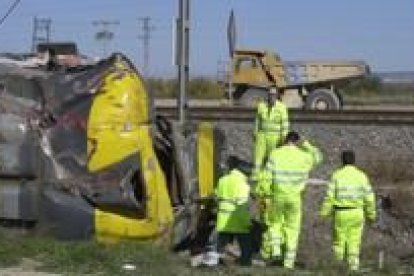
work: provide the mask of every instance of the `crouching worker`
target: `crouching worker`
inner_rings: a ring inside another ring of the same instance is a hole
[[[218,203],[216,228],[217,232],[217,250],[221,256],[227,244],[237,240],[241,253],[240,260],[240,264],[246,266],[251,265],[251,247],[250,232],[251,222],[249,202],[250,188],[247,177],[240,169],[241,160],[234,156],[230,156],[228,160],[228,173],[221,177],[218,182],[215,192],[216,198]]]
[[[321,216],[326,217],[333,214],[333,248],[336,258],[341,261],[346,261],[350,269],[354,271],[359,270],[359,259],[362,231],[363,233],[364,219],[365,215],[369,221],[373,222],[376,218],[375,197],[368,179],[365,173],[355,166],[355,155],[353,151],[344,151],[342,154],[342,167],[334,172],[328,187],[327,193],[321,209]]]

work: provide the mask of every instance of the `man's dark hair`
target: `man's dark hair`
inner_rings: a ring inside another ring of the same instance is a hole
[[[300,140],[300,136],[298,132],[294,131],[290,131],[290,133],[289,131],[285,139],[286,144],[287,143],[292,142],[290,143],[295,143],[299,141]]]
[[[351,150],[346,150],[342,152],[341,157],[343,165],[350,165],[355,164],[355,153]]]
[[[230,155],[227,160],[227,168],[230,170],[237,168],[239,163],[239,158],[237,156],[231,155]]]
[[[227,162],[227,166],[228,170],[237,169],[244,173],[245,174],[249,174],[250,172],[250,167],[251,165],[247,162],[243,160],[237,156],[233,155],[232,155],[228,157]]]

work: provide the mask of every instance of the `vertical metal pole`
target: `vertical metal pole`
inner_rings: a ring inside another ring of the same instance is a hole
[[[51,19],[47,19],[45,28],[46,30],[46,42],[49,43],[50,41],[50,32],[51,28],[50,25]]]
[[[179,0],[179,7],[178,30],[178,70],[179,92],[178,104],[179,112],[179,120],[181,124],[184,124],[186,115],[187,102],[186,95],[187,86],[189,79],[189,42],[190,20],[190,7],[189,0]]]
[[[103,57],[106,58],[107,56],[107,41],[109,40],[105,39],[103,41]]]
[[[50,18],[37,18],[35,15],[33,22],[32,43],[31,52],[36,52],[37,45],[42,42],[44,42],[48,43],[50,40],[51,26],[51,22],[52,22]]]
[[[32,39],[32,44],[31,51],[33,54],[36,50],[36,40],[37,24],[37,17],[35,16],[33,20],[33,24]]]
[[[150,25],[151,17],[147,16],[145,17],[141,17],[137,19],[141,21],[142,21],[143,25],[142,26],[142,30],[143,34],[138,37],[143,41],[143,67],[144,77],[148,77],[149,64],[150,58],[150,45],[151,33],[154,29],[154,27]]]
[[[190,35],[190,0],[185,0],[186,11],[185,16],[185,21],[184,30],[185,30],[184,34],[185,40],[185,51],[184,49],[185,57],[185,65],[184,70],[185,68],[185,73],[186,87],[188,87],[189,79],[189,57],[190,41],[189,39]]]
[[[233,96],[234,92],[233,81],[234,69],[233,71],[234,65],[234,53],[236,46],[236,38],[237,40],[236,33],[236,23],[235,19],[234,12],[235,11],[231,10],[228,22],[227,29],[227,34],[229,50],[230,58],[230,62],[228,66],[228,97],[230,105],[233,105]]]

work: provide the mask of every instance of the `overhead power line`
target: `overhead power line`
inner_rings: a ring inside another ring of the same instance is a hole
[[[143,41],[143,46],[144,52],[143,50],[144,55],[143,62],[144,62],[143,67],[143,71],[145,76],[148,76],[148,71],[150,56],[150,47],[151,33],[154,29],[154,27],[150,25],[151,18],[147,16],[148,17],[140,17],[138,20],[142,22],[142,35],[139,36],[139,39]]]
[[[108,44],[114,37],[114,32],[109,29],[112,26],[118,25],[120,24],[118,20],[112,20],[114,21],[108,20],[96,20],[92,22],[93,25],[99,27],[97,28],[101,28],[95,34],[95,38],[97,41],[102,43],[102,48],[103,46],[102,53],[103,57],[107,57],[107,48]]]
[[[0,20],[0,24],[1,26],[8,17],[14,10],[20,2],[22,0],[16,0],[9,8],[5,14]]]

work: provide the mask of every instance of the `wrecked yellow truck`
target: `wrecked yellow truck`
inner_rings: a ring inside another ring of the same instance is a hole
[[[221,134],[208,123],[189,124],[185,126],[179,126],[156,115],[153,109],[151,96],[148,92],[140,75],[128,59],[123,54],[114,54],[109,58],[94,64],[48,70],[40,66],[33,68],[12,63],[0,63],[0,221],[3,226],[14,227],[24,227],[51,234],[62,239],[86,239],[95,238],[101,241],[114,241],[124,238],[153,238],[165,235],[176,245],[193,233],[197,224],[198,200],[210,196],[218,171],[217,163],[221,139],[214,139]]]

